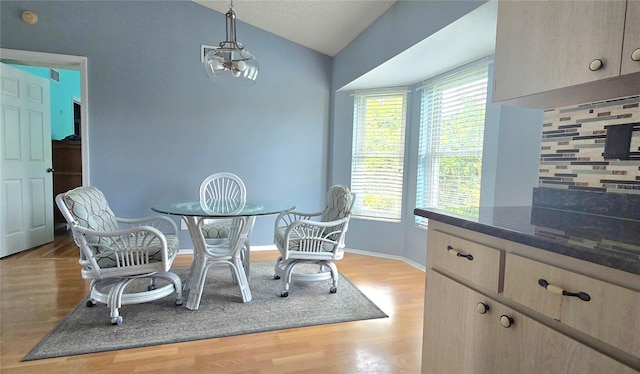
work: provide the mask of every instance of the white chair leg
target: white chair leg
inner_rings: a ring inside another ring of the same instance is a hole
[[[250,289],[248,280],[245,273],[240,256],[236,256],[233,260],[234,265],[233,267],[235,271],[237,282],[240,288],[242,298],[244,303],[251,301],[252,297]]]
[[[283,258],[280,256],[277,260],[275,264],[274,271],[274,279],[281,279],[284,273],[283,267],[284,268],[283,262]]]
[[[187,303],[187,308],[191,310],[197,310],[199,306],[208,269],[207,263],[203,260],[193,264],[194,268],[194,271],[192,275],[191,284],[189,295]]]
[[[248,280],[250,277],[250,244],[248,240],[246,240],[242,250],[241,251],[241,255],[243,267],[247,278]]]
[[[283,264],[284,268],[282,269],[283,275],[282,273],[283,289],[281,293],[281,297],[287,297],[289,293],[290,284],[292,280],[293,271],[295,267],[300,263],[294,260],[288,260]]]
[[[289,292],[291,281],[303,281],[307,282],[314,281],[323,281],[331,279],[333,284],[330,288],[330,292],[333,293],[337,292],[339,273],[336,265],[331,261],[322,260],[318,261],[292,260],[283,260],[280,258],[276,261],[275,270],[276,274],[274,278],[276,279],[281,278],[283,282],[283,290],[280,295],[283,297],[287,297]],[[318,273],[294,273],[295,267],[301,263],[314,263],[318,265],[319,269]]]
[[[333,262],[329,261],[327,261],[324,265],[329,267],[331,271],[332,281],[333,279],[333,285],[330,289],[331,294],[332,293],[336,293],[337,291],[339,273],[337,269],[337,267]]]
[[[176,296],[175,305],[182,305],[183,301],[182,294],[182,284],[181,280],[175,273],[169,272],[164,272],[160,273],[156,273],[153,278],[161,278],[166,279],[172,283]]]
[[[122,304],[122,295],[126,286],[133,280],[131,279],[124,279],[115,283],[111,288],[108,294],[107,299],[107,305],[110,309],[111,323],[115,325],[121,325],[123,320],[122,316],[119,315],[119,309]]]
[[[193,281],[194,267],[196,262],[194,257],[194,259],[191,264],[187,279],[185,281],[183,285],[183,291],[188,293],[192,287]],[[194,255],[195,257],[195,252]]]

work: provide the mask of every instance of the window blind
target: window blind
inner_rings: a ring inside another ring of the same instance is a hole
[[[448,212],[470,217],[478,217],[479,208],[483,142],[488,76],[488,61],[484,59],[425,82],[422,88],[417,188],[416,205],[421,208],[437,208]],[[426,219],[416,216],[416,222],[421,225],[426,225]]]
[[[403,88],[369,91],[358,91],[354,96],[353,142],[352,153],[351,184],[352,191],[356,193],[353,215],[364,218],[397,221],[401,221],[403,185],[407,89]]]

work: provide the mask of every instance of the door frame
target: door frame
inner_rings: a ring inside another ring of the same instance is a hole
[[[4,62],[24,65],[75,70],[80,71],[81,111],[81,128],[82,140],[81,144],[82,164],[82,183],[84,187],[90,185],[89,152],[89,126],[88,107],[89,109],[88,94],[87,57],[21,50],[0,48],[0,59]]]

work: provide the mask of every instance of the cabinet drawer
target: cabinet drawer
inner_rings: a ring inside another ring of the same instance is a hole
[[[563,323],[633,355],[640,357],[640,292],[621,287],[569,271],[534,261],[512,254],[506,254],[504,295],[519,303],[558,320]],[[539,284],[547,282],[546,289]],[[567,291],[562,296],[562,290]]]
[[[448,234],[435,230],[429,230],[428,234],[427,257],[427,266],[436,269],[440,269],[451,273],[493,292],[501,292],[500,275],[500,271],[502,251],[477,243]]]

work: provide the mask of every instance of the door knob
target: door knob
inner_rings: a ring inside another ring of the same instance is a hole
[[[52,173],[56,171],[52,168],[47,168],[47,170],[45,170],[49,173]]]

